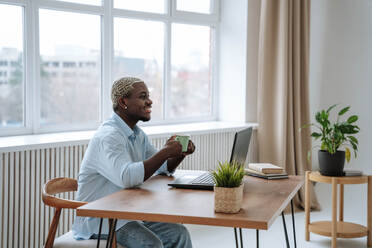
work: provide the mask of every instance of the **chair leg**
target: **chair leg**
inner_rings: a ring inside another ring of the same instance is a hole
[[[107,240],[109,243],[109,247],[112,248],[113,243],[115,235],[115,231],[116,227],[117,219],[113,219],[112,222],[111,227],[112,225],[111,230],[111,235],[109,240]]]
[[[55,236],[59,221],[62,208],[57,208],[56,210],[51,224],[50,227],[47,239],[44,247],[47,248],[52,248],[54,243]]]
[[[113,242],[112,246],[113,248],[117,248],[117,244],[116,233],[114,229],[114,233],[113,236],[114,234],[113,238]]]

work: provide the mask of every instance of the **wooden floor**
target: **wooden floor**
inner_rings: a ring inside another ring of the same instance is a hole
[[[234,233],[232,228],[191,225],[187,225],[192,237],[193,245],[196,248],[202,248],[209,247],[218,248],[235,247]],[[367,193],[365,185],[352,185],[345,187],[345,213],[344,215],[345,221],[350,221],[366,225],[366,209],[367,201],[366,195]],[[304,234],[305,230],[304,225],[305,221],[304,216],[304,212],[295,213],[297,243],[297,247],[302,248],[325,248],[331,246],[331,239],[311,233],[309,242],[305,241]],[[260,248],[277,248],[286,247],[281,217],[277,219],[268,231],[260,231]],[[327,220],[331,218],[331,185],[323,184],[316,184],[317,195],[322,207],[322,212],[311,212],[311,221],[316,221]],[[366,237],[361,238],[349,239],[338,238],[338,248],[355,248],[366,247]],[[255,230],[243,230],[244,242],[244,248],[256,247]],[[291,215],[286,215],[286,219],[287,227],[289,232],[290,244],[293,248],[292,229]]]

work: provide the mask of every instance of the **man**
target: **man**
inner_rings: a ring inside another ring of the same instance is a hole
[[[149,92],[144,82],[137,78],[125,77],[113,82],[111,97],[114,112],[113,116],[101,125],[89,144],[81,165],[78,182],[77,200],[90,202],[125,188],[138,186],[154,174],[165,173],[172,173],[186,156],[193,153],[196,148],[190,140],[187,152],[182,152],[182,145],[172,137],[168,140],[162,149],[158,151],[151,145],[146,134],[136,125],[140,121],[149,121],[151,117],[151,110],[152,102],[149,97]],[[117,242],[127,248],[146,247],[192,247],[190,237],[186,228],[179,224],[118,220],[116,230]],[[98,235],[99,219],[76,217],[73,227],[74,237],[78,239],[96,239]],[[107,219],[102,226],[102,238],[107,238],[108,228]]]

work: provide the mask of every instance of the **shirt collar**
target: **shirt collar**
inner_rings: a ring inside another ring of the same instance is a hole
[[[120,128],[121,131],[123,131],[124,135],[128,137],[128,138],[132,138],[135,139],[137,135],[138,135],[140,130],[138,126],[136,124],[133,129],[133,131],[120,116],[114,112],[112,116],[112,119],[117,123]]]

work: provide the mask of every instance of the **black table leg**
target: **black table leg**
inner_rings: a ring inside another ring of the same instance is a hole
[[[256,247],[259,248],[259,231],[260,230],[256,229]]]
[[[288,248],[290,248],[289,243],[288,235],[285,221],[284,214],[282,211],[282,216],[283,226],[285,234],[286,241],[287,247]]]
[[[103,218],[100,218],[100,221],[99,230],[97,244],[97,248],[99,248],[100,241],[101,233],[102,226]]]
[[[239,248],[237,235],[237,231],[235,227],[234,226],[234,231],[236,246],[236,248]]]
[[[291,203],[291,207],[292,217],[293,233],[294,243],[294,247],[297,248],[296,239],[295,223],[294,215],[293,200],[292,198]]]
[[[242,230],[243,229],[239,228],[240,236],[240,240],[241,248],[243,248],[243,243]]]
[[[109,248],[109,241],[111,236],[111,232],[112,228],[111,229],[112,223],[112,219],[110,219],[108,220],[109,224],[109,229],[108,236],[106,242],[106,248]]]

